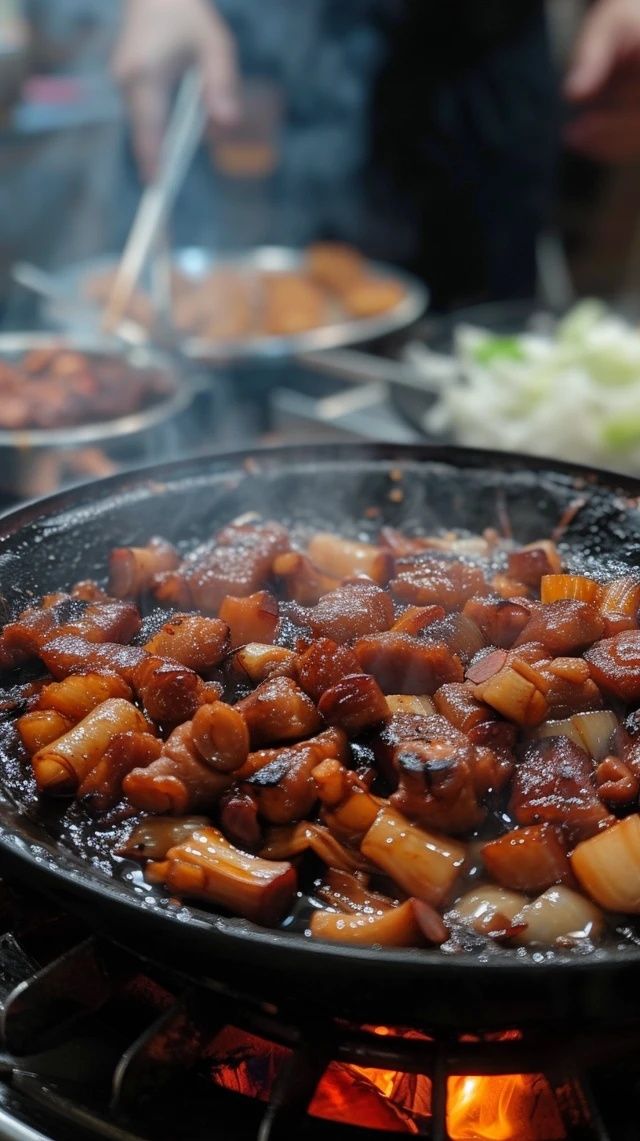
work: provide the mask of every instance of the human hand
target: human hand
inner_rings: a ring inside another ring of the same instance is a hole
[[[584,108],[565,130],[565,139],[572,148],[601,161],[616,163],[640,158],[640,0],[597,0],[586,17],[575,47],[572,61],[565,83],[565,93],[568,99]]]
[[[232,123],[238,115],[237,74],[234,43],[228,28],[213,6],[205,0],[127,0],[122,29],[112,64],[114,76],[124,90],[129,109],[134,148],[143,178],[149,180],[155,173],[168,112],[168,105],[173,84],[186,65],[194,60],[200,68],[206,105],[212,121],[224,126]]]

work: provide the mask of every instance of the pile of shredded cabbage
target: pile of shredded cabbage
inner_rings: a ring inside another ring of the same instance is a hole
[[[429,433],[453,435],[458,444],[516,451],[640,472],[640,331],[596,301],[582,301],[559,322],[546,321],[541,330],[507,337],[469,326],[461,326],[456,330],[453,360],[414,344],[407,351],[407,358],[425,380],[425,386],[436,393],[436,402],[425,415],[424,426]]]

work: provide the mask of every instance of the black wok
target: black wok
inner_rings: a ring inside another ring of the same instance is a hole
[[[237,515],[252,510],[274,517],[359,532],[377,528],[382,521],[406,528],[503,526],[508,516],[515,536],[524,542],[550,533],[576,495],[586,500],[564,533],[572,565],[640,564],[640,513],[634,496],[640,492],[638,481],[536,459],[451,448],[346,445],[338,447],[277,450],[182,462],[113,478],[27,506],[0,520],[0,590],[7,615],[16,612],[30,596],[91,576],[102,577],[110,547],[142,541],[156,532],[190,544]],[[112,878],[54,838],[38,812],[28,808],[5,764],[0,767],[0,873],[16,874],[58,898],[61,905],[84,914],[100,932],[199,977],[220,980],[285,1004],[294,1003],[298,1017],[310,1010],[399,1024],[421,1021],[434,1027],[504,1027],[569,1018],[589,1023],[640,1017],[640,942],[605,946],[591,955],[575,957],[567,952],[545,956],[507,950],[484,959],[476,953],[447,956],[438,951],[359,949],[310,941],[294,930],[265,931],[244,921],[171,904],[150,890]],[[381,513],[373,519],[367,509],[373,506]]]

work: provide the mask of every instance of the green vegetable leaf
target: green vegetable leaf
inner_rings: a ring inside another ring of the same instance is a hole
[[[472,355],[476,363],[484,365],[492,363],[496,360],[525,360],[525,354],[518,336],[493,336],[486,339],[473,350]]]

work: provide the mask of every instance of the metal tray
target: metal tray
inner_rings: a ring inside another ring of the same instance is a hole
[[[395,307],[384,314],[364,319],[342,318],[337,310],[335,319],[330,323],[303,333],[289,336],[265,335],[228,341],[210,342],[188,336],[182,343],[181,348],[188,358],[201,362],[218,362],[252,360],[281,360],[313,351],[343,347],[368,342],[408,327],[424,313],[429,301],[429,291],[418,279],[395,267],[377,262],[368,262],[368,269],[377,276],[397,280],[405,287],[405,295]],[[253,269],[268,273],[299,271],[304,265],[305,251],[285,247],[265,246],[235,254],[219,255],[200,247],[185,247],[174,252],[173,266],[195,282],[215,268]],[[116,256],[105,256],[100,258],[71,265],[53,275],[65,297],[82,297],[82,285],[89,277],[115,267]],[[86,310],[76,324],[69,316],[68,302],[62,307],[51,301],[45,307],[43,315],[49,322],[68,331],[86,331]]]
[[[82,353],[116,356],[133,369],[153,368],[162,373],[166,383],[166,394],[151,404],[136,411],[113,418],[48,429],[40,428],[0,429],[0,454],[4,448],[17,452],[35,449],[66,448],[89,444],[100,444],[123,437],[134,435],[164,423],[185,410],[192,404],[199,389],[192,378],[179,376],[174,363],[162,354],[149,348],[123,349],[122,345],[104,336],[88,332],[85,325],[81,331],[60,336],[50,333],[19,332],[0,334],[0,360],[13,360],[32,350],[53,348],[68,349]]]

